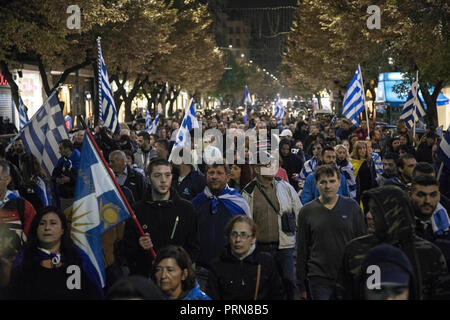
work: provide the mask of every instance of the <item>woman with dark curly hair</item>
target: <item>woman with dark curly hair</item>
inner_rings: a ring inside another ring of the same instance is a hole
[[[195,272],[192,266],[192,262],[187,252],[180,246],[169,245],[169,246],[162,248],[158,253],[153,265],[151,276],[152,279],[163,292],[167,295],[169,300],[211,300],[206,294],[201,291],[195,276]]]
[[[74,244],[70,236],[65,215],[53,207],[48,206],[39,211],[32,222],[26,246],[17,256],[12,272],[8,290],[8,298],[15,299],[53,299],[64,300],[99,299],[104,296],[95,270],[88,258]]]

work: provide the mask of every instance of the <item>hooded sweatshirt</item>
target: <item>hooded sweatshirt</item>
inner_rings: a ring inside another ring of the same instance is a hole
[[[360,280],[360,272],[362,263],[367,252],[372,248],[384,242],[401,249],[408,257],[414,269],[413,282],[410,292],[410,300],[425,299],[448,299],[450,295],[450,280],[445,259],[440,249],[430,242],[419,237],[415,233],[415,225],[413,215],[413,208],[406,194],[400,188],[393,186],[384,186],[367,191],[363,197],[374,200],[375,205],[369,208],[374,219],[375,227],[375,233],[351,240],[347,245],[344,252],[343,264],[338,275],[337,292],[337,299],[363,299]]]

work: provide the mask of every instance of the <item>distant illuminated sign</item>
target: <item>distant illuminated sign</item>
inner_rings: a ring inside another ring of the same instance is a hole
[[[0,86],[9,86],[8,82],[1,73],[0,75]]]

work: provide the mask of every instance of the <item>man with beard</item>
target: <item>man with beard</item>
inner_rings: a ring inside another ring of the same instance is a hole
[[[396,163],[398,158],[397,154],[393,153],[387,153],[384,157],[382,161],[383,165],[383,173],[377,177],[377,182],[379,186],[385,185],[387,181],[397,178],[398,173]]]
[[[148,276],[152,265],[152,257],[149,250],[153,247],[156,251],[168,245],[178,245],[183,247],[189,254],[192,260],[196,261],[199,251],[199,246],[197,228],[197,215],[189,202],[181,198],[175,191],[171,190],[172,172],[170,164],[166,159],[156,158],[149,163],[147,175],[151,183],[151,187],[150,192],[147,192],[145,198],[134,205],[133,209],[136,215],[137,219],[140,223],[146,235],[142,236],[133,219],[129,219],[126,224],[123,244],[128,266],[131,274],[139,274],[144,276]]]
[[[450,260],[450,220],[446,208],[440,203],[441,195],[439,189],[439,184],[435,177],[428,175],[418,175],[413,179],[411,191],[409,193],[414,209],[416,224],[416,234],[420,237],[425,239],[433,243],[439,247],[444,255],[448,267]]]

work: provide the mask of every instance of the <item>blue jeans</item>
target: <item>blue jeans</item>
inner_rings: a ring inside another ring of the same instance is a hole
[[[310,299],[313,300],[330,300],[331,295],[332,295],[334,289],[333,287],[321,284],[313,284],[309,282]]]
[[[270,253],[273,257],[284,286],[287,296],[287,300],[294,300],[295,296],[296,288],[296,274],[295,269],[294,248],[278,249],[274,247],[266,247],[263,245],[258,245],[258,248],[262,251]]]

